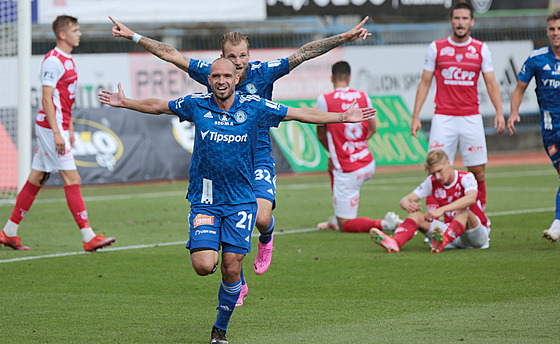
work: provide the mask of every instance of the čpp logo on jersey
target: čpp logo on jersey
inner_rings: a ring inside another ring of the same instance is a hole
[[[195,228],[202,225],[213,225],[214,223],[214,216],[205,215],[201,214],[198,214],[193,220],[193,227]]]
[[[122,142],[116,134],[106,126],[99,123],[84,119],[77,118],[73,118],[75,142],[73,152],[77,166],[88,167],[103,167],[110,171],[113,170],[118,160],[122,157],[124,150]]]
[[[458,67],[453,66],[442,70],[441,74],[444,78],[443,83],[447,85],[473,86],[475,82],[472,80],[476,77],[477,73],[473,71],[464,70]]]
[[[208,138],[211,141],[218,143],[222,142],[229,143],[227,144],[232,143],[247,142],[247,140],[248,134],[241,135],[223,134],[215,132],[208,131],[202,132],[201,130],[201,138],[204,140]]]

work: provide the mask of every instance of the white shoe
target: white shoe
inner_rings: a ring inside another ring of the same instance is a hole
[[[330,216],[326,222],[321,222],[317,224],[317,228],[321,230],[339,230],[338,223],[335,216]]]
[[[549,241],[549,242],[554,243],[558,242],[558,241],[560,237],[560,227],[555,221],[551,226],[549,229],[543,231],[543,237]]]
[[[403,222],[398,215],[394,212],[388,212],[385,216],[381,223],[382,229],[384,230],[395,231],[396,228]]]

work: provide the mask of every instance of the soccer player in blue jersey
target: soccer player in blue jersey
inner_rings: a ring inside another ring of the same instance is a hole
[[[351,30],[341,34],[305,44],[290,56],[269,62],[249,62],[250,58],[249,50],[250,46],[248,36],[240,32],[230,32],[223,35],[221,42],[222,52],[221,56],[231,60],[235,65],[240,77],[239,83],[236,87],[237,91],[248,94],[256,94],[271,101],[274,82],[288,73],[303,62],[321,55],[343,44],[360,38],[364,39],[371,34],[363,27],[369,18],[367,16],[364,20]],[[260,128],[257,149],[255,156],[254,184],[258,207],[256,226],[260,233],[257,255],[254,262],[254,273],[263,274],[270,266],[273,247],[273,233],[275,222],[272,212],[275,206],[276,182],[276,176],[274,168],[275,162],[271,154],[271,148],[269,128]],[[169,62],[186,72],[196,81],[205,86],[211,91],[208,79],[210,63],[186,57],[174,48],[164,43],[139,35],[114,19],[109,17],[115,25],[112,29],[113,37],[122,37],[133,40],[148,51],[165,61]],[[243,289],[237,305],[243,305],[243,298],[248,294],[248,288],[243,278]]]
[[[211,65],[208,81],[213,93],[206,94],[198,93],[170,101],[158,99],[135,100],[126,98],[119,83],[117,93],[104,90],[99,94],[100,101],[105,104],[151,114],[176,114],[180,121],[189,121],[195,124],[195,142],[189,173],[188,199],[190,203],[188,248],[191,254],[191,262],[196,273],[202,276],[209,275],[217,269],[220,247],[222,251],[221,271],[222,279],[218,295],[219,304],[217,318],[212,331],[212,343],[227,343],[224,335],[242,288],[241,275],[242,260],[251,248],[251,236],[257,213],[257,204],[253,187],[254,157],[257,152],[257,142],[260,128],[276,127],[282,120],[294,120],[310,123],[357,122],[371,119],[375,112],[373,108],[356,109],[355,101],[345,113],[330,113],[308,108],[289,108],[255,95],[246,95],[235,93],[235,86],[240,79],[234,65],[229,59],[219,58]]]
[[[521,121],[518,111],[525,91],[530,81],[534,76],[536,84],[536,93],[541,113],[541,128],[543,144],[555,168],[560,176],[560,10],[547,16],[547,34],[550,45],[533,51],[523,65],[518,75],[518,82],[511,98],[511,112],[507,122],[507,128],[510,135],[516,132],[515,124]],[[556,205],[555,218],[549,229],[543,231],[543,237],[553,243],[558,242],[560,235],[560,186],[556,194]]]

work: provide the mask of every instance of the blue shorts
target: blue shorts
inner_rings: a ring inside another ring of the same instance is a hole
[[[276,190],[276,176],[274,168],[275,164],[274,158],[270,157],[265,160],[260,160],[255,162],[254,179],[254,191],[256,198],[266,199],[273,203],[273,207],[274,209]]]
[[[245,254],[251,251],[251,238],[256,219],[257,207],[257,202],[253,202],[244,204],[219,206],[211,205],[191,205],[191,210],[188,217],[189,227],[189,239],[187,243],[186,248],[192,251],[198,249],[204,248],[219,251],[221,243],[223,252],[230,252],[234,253]]]
[[[554,167],[557,168],[560,166],[560,129],[555,128],[552,130],[548,130],[542,129],[542,135],[543,145],[552,162]]]

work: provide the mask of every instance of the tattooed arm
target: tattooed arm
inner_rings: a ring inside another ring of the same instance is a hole
[[[138,36],[142,38],[136,43],[162,60],[169,62],[188,73],[189,70],[190,58],[184,56],[172,46],[149,38],[144,36]],[[114,37],[121,37],[129,39],[133,39],[134,32],[121,23],[109,16],[109,18],[115,25],[112,29],[112,33]]]
[[[371,34],[363,27],[369,18],[366,16],[358,25],[351,30],[347,32],[320,40],[308,43],[303,46],[294,53],[288,57],[290,71],[305,61],[319,56],[345,43],[353,41],[361,37],[364,39]]]

